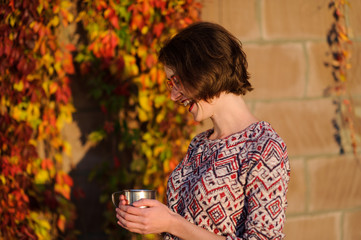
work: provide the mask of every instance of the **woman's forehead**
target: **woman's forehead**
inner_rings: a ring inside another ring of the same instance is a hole
[[[174,75],[174,71],[170,68],[166,66],[164,66],[164,70],[168,78],[169,78]]]

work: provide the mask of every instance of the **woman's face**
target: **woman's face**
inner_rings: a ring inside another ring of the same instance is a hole
[[[202,100],[198,101],[194,101],[189,95],[181,83],[179,78],[175,74],[173,70],[166,66],[164,68],[168,81],[168,86],[170,86],[171,96],[172,100],[181,104],[189,107],[188,110],[193,116],[196,121],[202,121],[213,116],[213,106],[212,101],[208,102]]]

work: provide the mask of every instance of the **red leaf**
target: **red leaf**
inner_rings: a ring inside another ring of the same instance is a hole
[[[160,37],[161,34],[164,28],[164,24],[162,22],[160,23],[155,24],[153,28],[153,33],[157,36],[155,37]]]
[[[117,29],[119,29],[118,17],[115,15],[114,15],[109,19],[112,25]]]
[[[116,156],[114,156],[113,159],[114,164],[115,168],[116,168],[120,167],[121,163],[120,165],[120,161],[118,157]]]
[[[106,121],[104,125],[104,130],[109,134],[114,131],[114,123],[112,122]]]

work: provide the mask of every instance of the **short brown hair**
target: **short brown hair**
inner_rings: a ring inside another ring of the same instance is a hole
[[[242,43],[233,35],[220,25],[208,22],[199,22],[193,24],[182,30],[173,37],[166,41],[159,53],[159,61],[166,66],[173,70],[178,77],[185,89],[189,90],[195,100],[208,100],[220,95],[221,92],[233,93],[237,95],[244,95],[247,91],[251,91],[253,88],[248,80],[250,76],[247,70],[248,65],[245,54],[242,49]]]

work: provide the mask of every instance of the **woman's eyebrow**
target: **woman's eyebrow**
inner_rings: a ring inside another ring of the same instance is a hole
[[[170,80],[174,77],[175,77],[175,74],[171,75],[168,79],[168,76],[167,79]]]

